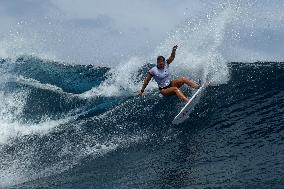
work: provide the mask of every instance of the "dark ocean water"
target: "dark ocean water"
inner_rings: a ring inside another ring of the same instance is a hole
[[[23,56],[16,60],[2,59],[0,63],[1,78],[0,89],[0,125],[1,129],[0,144],[0,188],[94,188],[98,189],[125,188],[284,188],[284,64],[267,62],[247,63],[228,63],[230,78],[226,84],[207,87],[202,97],[187,121],[179,125],[172,125],[171,122],[180,109],[182,105],[176,97],[161,98],[155,90],[142,98],[134,95],[86,96],[82,95],[108,79],[110,68],[89,66],[71,66],[27,56]],[[138,78],[146,72],[146,68],[137,73]]]

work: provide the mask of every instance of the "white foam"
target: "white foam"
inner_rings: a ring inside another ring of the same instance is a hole
[[[30,86],[41,89],[46,90],[47,90],[59,93],[65,94],[72,95],[72,93],[68,93],[63,91],[63,89],[57,86],[47,83],[41,83],[40,81],[30,78],[24,78],[26,77],[19,75],[21,76],[16,77],[15,76],[13,80],[15,81],[15,82]]]
[[[21,137],[29,135],[43,135],[47,134],[54,128],[62,124],[69,122],[72,118],[68,118],[57,120],[52,120],[48,118],[47,118],[36,124],[25,124],[18,121],[12,121],[0,119],[0,125],[1,129],[0,134],[0,144],[4,144],[10,141],[19,137]]]
[[[12,121],[16,119],[17,119],[18,116],[20,116],[23,110],[26,100],[28,93],[28,91],[23,92],[19,92],[12,94],[11,93],[9,94],[6,93],[1,91],[0,94],[1,103],[0,104],[0,118],[2,121],[0,122],[1,124],[5,121],[9,121],[8,120]]]
[[[74,118],[68,117],[64,119],[56,120],[52,120],[47,117],[42,119],[39,123],[35,124],[26,123],[20,119],[23,113],[23,112],[29,92],[28,90],[24,91],[11,93],[7,93],[0,90],[0,100],[1,98],[0,107],[0,144],[5,144],[18,137],[34,134],[38,134],[42,135],[46,134],[53,128],[57,126],[65,123]]]

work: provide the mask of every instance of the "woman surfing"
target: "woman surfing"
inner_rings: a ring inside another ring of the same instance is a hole
[[[170,56],[167,60],[162,56],[158,56],[157,59],[157,65],[149,70],[147,75],[145,79],[141,90],[138,95],[142,96],[144,92],[144,91],[152,77],[154,77],[154,79],[157,83],[159,88],[160,93],[165,96],[175,95],[183,101],[186,102],[189,100],[183,93],[179,88],[185,84],[197,90],[200,86],[195,82],[185,77],[180,77],[174,80],[169,80],[170,72],[169,65],[172,63],[175,57],[176,51],[178,46],[176,45],[172,48],[172,52]]]

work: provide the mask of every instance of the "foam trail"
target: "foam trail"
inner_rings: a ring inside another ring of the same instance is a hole
[[[68,93],[63,91],[63,89],[57,86],[52,85],[47,83],[44,84],[39,81],[36,80],[31,78],[26,78],[22,76],[18,76],[20,77],[13,78],[14,81],[18,83],[34,87],[40,89],[52,91],[58,93],[70,95],[74,95],[72,93]]]

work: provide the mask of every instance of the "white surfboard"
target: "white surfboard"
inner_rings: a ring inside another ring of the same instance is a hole
[[[201,86],[194,94],[189,100],[186,105],[182,108],[178,115],[176,116],[172,122],[174,124],[179,124],[186,120],[189,116],[195,105],[198,101],[201,96],[202,92],[205,88],[205,83],[201,85]]]

